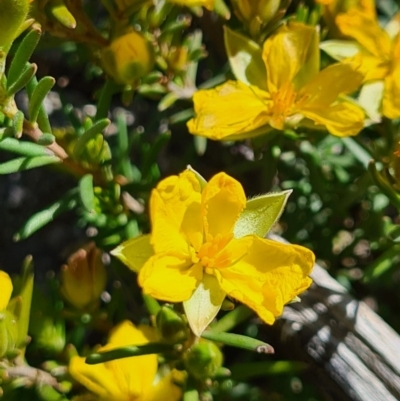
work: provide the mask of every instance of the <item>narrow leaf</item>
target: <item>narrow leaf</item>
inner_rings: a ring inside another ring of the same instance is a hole
[[[62,0],[54,0],[50,2],[49,10],[50,12],[56,20],[60,22],[65,27],[70,29],[74,29],[76,26],[76,21],[74,17],[68,9]]]
[[[37,122],[39,127],[41,131],[47,133],[52,134],[52,129],[46,112],[43,105],[41,105],[39,111],[39,113],[37,118]],[[36,77],[33,77],[28,83],[26,87],[27,93],[30,100],[35,89],[38,84]]]
[[[286,204],[288,198],[292,191],[292,189],[278,193],[271,193],[256,197],[247,201],[246,207],[235,224],[234,233],[235,238],[240,238],[247,235],[255,234],[261,237],[265,237],[266,235],[279,218]]]
[[[34,233],[44,226],[52,221],[58,216],[63,213],[74,208],[76,205],[76,201],[75,197],[76,191],[74,190],[69,192],[65,197],[58,201],[53,204],[44,210],[37,213],[30,217],[23,227],[15,234],[14,239],[16,241],[22,240],[27,238]]]
[[[108,351],[100,352],[89,355],[86,359],[86,364],[95,364],[102,363],[118,359],[129,357],[145,355],[154,354],[171,351],[173,350],[173,345],[162,343],[150,343],[142,345],[135,346],[135,345],[118,348]]]
[[[266,343],[256,339],[242,335],[235,334],[231,333],[216,333],[210,330],[203,332],[202,337],[209,340],[222,343],[226,345],[262,353],[273,354],[274,350],[272,346]]]
[[[22,136],[24,119],[24,115],[22,111],[18,110],[15,114],[12,122],[14,131],[14,135],[16,138],[20,138]]]
[[[33,92],[30,98],[29,107],[29,120],[32,122],[36,122],[42,103],[49,92],[55,83],[55,78],[47,76],[41,79],[38,83]]]
[[[4,138],[0,143],[0,149],[19,154],[28,157],[46,156],[53,155],[51,151],[44,147],[31,142],[26,141],[22,141],[15,138]]]
[[[94,198],[93,178],[92,174],[86,174],[80,179],[79,184],[79,190],[80,198],[84,207],[90,212],[94,212],[95,203],[94,205],[95,196]]]
[[[35,157],[25,157],[17,158],[7,162],[0,164],[0,175],[10,174],[16,172],[23,171],[39,167],[50,164],[57,163],[61,161],[58,157],[54,156],[37,156]]]
[[[30,30],[20,44],[17,49],[13,59],[10,66],[7,76],[8,89],[19,79],[23,72],[30,58],[40,39],[41,33],[40,29],[36,28]]]
[[[37,70],[37,65],[33,63],[32,65],[28,63],[25,69],[21,71],[21,74],[15,79],[13,83],[8,86],[7,91],[7,96],[10,97],[28,85],[29,81],[33,78]]]

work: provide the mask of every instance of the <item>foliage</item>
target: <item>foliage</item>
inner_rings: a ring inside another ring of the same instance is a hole
[[[390,1],[315,0],[306,2],[279,0],[101,0],[0,0],[0,176],[25,177],[31,170],[40,171],[41,182],[52,182],[56,175],[66,185],[54,188],[52,202],[41,198],[38,207],[12,236],[22,246],[29,238],[39,241],[45,228],[67,217],[69,228],[78,228],[83,242],[61,244],[70,252],[59,272],[50,274],[25,253],[20,275],[9,278],[16,266],[3,266],[0,275],[0,388],[3,399],[131,401],[184,400],[323,400],[307,377],[307,364],[281,358],[279,343],[268,344],[268,331],[287,303],[301,301],[301,293],[308,288],[315,254],[319,263],[358,297],[369,300],[396,330],[400,330],[396,317],[400,302],[398,290],[400,181],[400,28],[397,2]],[[282,244],[265,238],[269,232],[278,233],[294,245]]]

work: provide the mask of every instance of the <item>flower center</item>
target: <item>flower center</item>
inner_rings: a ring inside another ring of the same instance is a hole
[[[270,125],[276,129],[282,130],[284,128],[286,117],[293,113],[293,106],[295,102],[297,94],[294,89],[292,83],[288,81],[277,91],[270,94],[273,102],[271,110],[272,115]]]
[[[234,236],[231,234],[226,235],[218,234],[214,237],[208,235],[205,243],[203,243],[197,253],[197,260],[201,263],[204,268],[206,273],[211,274],[214,268],[220,268],[228,266],[231,262],[230,254],[226,247],[226,246]]]

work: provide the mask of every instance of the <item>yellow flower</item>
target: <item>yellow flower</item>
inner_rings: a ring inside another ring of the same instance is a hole
[[[249,85],[240,81],[229,81],[213,89],[197,91],[194,95],[194,105],[196,116],[187,123],[190,133],[218,140],[242,139],[260,134],[260,128],[269,126],[279,130],[289,127],[295,128],[301,124],[317,128],[326,128],[332,135],[343,136],[355,135],[363,128],[364,114],[361,108],[341,95],[354,92],[362,82],[362,75],[352,70],[350,66],[338,63],[319,71],[318,33],[316,28],[295,22],[283,26],[264,43],[262,55],[267,73],[267,81]]]
[[[397,14],[384,30],[379,24],[375,9],[373,8],[366,9],[360,5],[343,14],[339,14],[336,19],[337,24],[343,34],[356,40],[358,46],[354,55],[343,60],[345,63],[349,63],[355,70],[360,71],[365,77],[363,81],[367,83],[374,82],[382,82],[383,96],[381,106],[381,113],[388,118],[400,118],[400,14]]]
[[[159,299],[171,302],[183,302],[190,326],[198,336],[217,314],[226,295],[233,297],[256,311],[263,320],[271,325],[282,312],[283,306],[309,287],[311,280],[308,276],[314,264],[314,254],[301,246],[283,244],[263,238],[269,229],[262,222],[268,220],[269,206],[262,210],[260,198],[255,198],[247,202],[244,191],[240,183],[224,173],[217,174],[207,183],[192,170],[186,170],[178,176],[171,176],[161,181],[151,194],[150,211],[152,226],[151,234],[128,241],[112,252],[132,269],[139,272],[139,283],[145,293]],[[257,211],[253,205],[260,201],[261,209]],[[288,194],[284,193],[284,205]],[[277,215],[272,220],[271,225],[276,221]]]
[[[0,311],[4,311],[6,309],[12,294],[13,288],[12,282],[9,276],[6,272],[0,270],[0,290],[1,288],[0,295]]]
[[[174,384],[174,378],[179,375],[177,371],[173,371],[158,382],[154,384],[158,364],[156,354],[125,358],[94,365],[85,364],[85,358],[76,356],[71,359],[69,366],[69,371],[72,377],[97,396],[100,401],[159,401],[163,400],[174,401],[180,400],[182,393],[180,388]],[[130,321],[125,321],[114,328],[106,345],[99,350],[103,351],[130,345],[143,345],[156,338],[152,328],[148,326],[135,327]]]
[[[202,6],[206,8],[211,11],[214,9],[215,1],[216,0],[167,0],[171,3],[173,3],[182,6],[191,7]]]

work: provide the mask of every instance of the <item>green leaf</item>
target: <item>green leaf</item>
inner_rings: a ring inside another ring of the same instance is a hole
[[[237,79],[249,85],[255,85],[262,89],[267,89],[267,78],[265,65],[262,59],[262,50],[257,43],[242,35],[229,29],[225,25],[224,30],[224,38],[225,46],[233,73]]]
[[[14,138],[6,138],[0,141],[0,149],[19,154],[28,157],[48,156],[53,155],[51,151],[44,147],[31,142],[26,141],[22,141]]]
[[[212,275],[204,274],[202,280],[189,300],[183,302],[184,309],[190,326],[194,334],[199,337],[212,321],[218,313],[225,298],[226,294],[221,288],[216,278]]]
[[[63,213],[72,209],[76,206],[76,189],[68,193],[60,200],[56,202],[47,208],[31,216],[21,229],[15,234],[14,239],[15,241],[19,241],[27,238],[34,233],[47,224],[51,222],[58,216]]]
[[[50,2],[49,3],[49,7],[50,12],[57,21],[67,28],[72,29],[76,28],[76,21],[74,17],[68,9],[62,0],[54,0]]]
[[[81,201],[84,207],[90,212],[94,212],[95,205],[94,200],[95,200],[93,182],[93,178],[92,174],[86,174],[80,179],[79,184],[79,192]]]
[[[320,49],[322,50],[334,59],[340,61],[346,58],[352,57],[360,51],[360,47],[356,42],[340,40],[328,40],[320,43]]]
[[[40,28],[35,28],[30,30],[20,44],[17,49],[13,59],[10,66],[7,76],[7,84],[8,86],[7,91],[19,79],[23,72],[30,58],[40,39],[41,33]]]
[[[44,133],[37,139],[37,143],[43,146],[48,146],[54,143],[55,141],[56,140],[54,135],[48,133]]]
[[[98,121],[90,128],[79,137],[73,151],[73,155],[75,159],[79,159],[79,158],[85,149],[86,145],[89,141],[93,139],[105,129],[110,123],[110,119],[103,119]]]
[[[16,138],[20,138],[22,136],[24,119],[24,115],[22,111],[18,110],[14,115],[12,123],[14,131],[14,135]]]
[[[222,332],[223,333],[216,333],[212,330],[204,331],[201,337],[209,340],[222,343],[226,345],[244,349],[254,351],[260,353],[273,354],[274,350],[272,346],[266,343],[256,339],[242,335],[235,334]]]
[[[213,332],[226,332],[231,330],[238,325],[242,323],[254,315],[254,311],[244,305],[239,305],[234,309],[226,314],[220,319],[216,323],[212,324],[211,328]]]
[[[388,271],[398,266],[399,257],[400,253],[400,245],[396,244],[387,250],[370,264],[368,266],[364,273],[363,282],[367,283],[377,279]]]
[[[119,259],[132,270],[135,272],[139,272],[142,267],[150,257],[154,255],[154,252],[150,242],[150,235],[143,235],[126,241],[110,252],[110,253]]]
[[[43,105],[41,105],[39,109],[38,117],[37,118],[37,122],[39,127],[42,132],[52,134],[52,129],[46,112]],[[29,99],[31,99],[33,93],[35,89],[38,84],[36,77],[34,77],[27,83],[26,88]]]
[[[270,193],[256,197],[247,201],[246,208],[241,214],[234,227],[234,234],[235,238],[240,238],[244,236],[254,234],[264,238],[266,235],[279,218],[282,213],[288,198],[292,191],[293,190],[287,190],[279,193]]]
[[[40,109],[45,98],[55,83],[55,78],[47,76],[41,79],[33,91],[30,97],[29,106],[29,120],[32,122],[36,122],[39,114]]]
[[[55,156],[37,156],[35,157],[25,157],[17,158],[7,162],[0,164],[0,175],[8,174],[40,167],[45,165],[57,163],[62,162],[59,158]]]
[[[102,363],[114,360],[128,357],[145,355],[162,353],[163,352],[173,351],[173,345],[162,343],[147,343],[147,344],[135,346],[135,345],[128,346],[114,349],[113,350],[95,353],[92,354],[87,357],[85,362],[88,364],[95,364]]]
[[[32,65],[28,63],[26,67],[12,84],[8,85],[7,92],[7,96],[10,97],[28,85],[29,81],[31,81],[35,74],[37,70],[37,65],[33,63]]]

